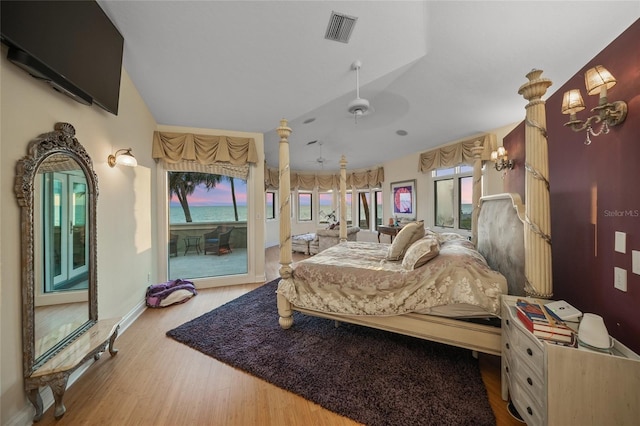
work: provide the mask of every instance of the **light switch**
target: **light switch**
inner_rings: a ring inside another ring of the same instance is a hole
[[[616,231],[615,234],[615,251],[618,252],[622,253],[626,253],[626,233]]]
[[[624,269],[618,267],[614,267],[614,287],[624,292],[627,292],[627,271]]]
[[[640,251],[636,250],[632,250],[632,273],[640,275]]]

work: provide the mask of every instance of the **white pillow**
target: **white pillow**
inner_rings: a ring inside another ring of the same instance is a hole
[[[160,303],[160,307],[164,307],[179,303],[183,303],[195,295],[190,291],[186,289],[180,289],[172,292],[164,299]]]
[[[402,262],[403,268],[407,270],[413,270],[422,266],[438,255],[440,246],[437,238],[428,234],[427,236],[413,243],[407,250]]]
[[[399,231],[389,249],[386,259],[396,261],[402,259],[409,246],[419,239],[423,238],[425,234],[424,224],[423,220],[418,222],[412,222],[406,225]]]

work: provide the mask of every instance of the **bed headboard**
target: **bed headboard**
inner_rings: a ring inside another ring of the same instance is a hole
[[[507,280],[510,295],[524,296],[525,274],[524,220],[524,206],[519,195],[511,193],[505,193],[480,198],[480,211],[478,219],[478,238],[477,249],[485,258],[491,268],[503,274]]]

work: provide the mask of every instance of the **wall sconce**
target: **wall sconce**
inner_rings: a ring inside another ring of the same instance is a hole
[[[577,112],[582,111],[586,108],[579,89],[573,89],[564,93],[562,105],[562,114],[570,114],[570,120],[563,125],[569,126],[576,132],[586,130],[586,136],[585,145],[591,144],[590,135],[597,136],[603,133],[607,135],[610,126],[614,126],[621,123],[625,120],[627,113],[627,104],[623,101],[616,101],[609,103],[607,97],[607,90],[614,86],[617,82],[610,72],[600,64],[586,71],[585,78],[585,86],[589,95],[594,95],[599,94],[599,105],[590,111],[597,113],[584,121],[577,119]],[[602,122],[602,125],[598,131],[594,131],[592,126]]]
[[[503,146],[499,146],[496,151],[492,151],[491,155],[491,159],[495,164],[495,169],[498,171],[506,170],[513,169],[514,165],[513,160],[508,160],[507,150]]]
[[[137,161],[131,152],[131,148],[127,149],[121,149],[116,151],[115,154],[108,156],[108,162],[109,166],[113,168],[116,164],[124,166],[137,167]]]

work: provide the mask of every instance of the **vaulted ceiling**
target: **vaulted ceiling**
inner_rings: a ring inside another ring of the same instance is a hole
[[[523,120],[526,101],[517,92],[532,67],[544,70],[543,76],[553,80],[550,95],[640,16],[640,1],[466,1],[98,1],[125,38],[124,66],[158,124],[265,133],[265,158],[270,167],[278,164],[278,135],[274,132],[281,118],[287,118],[294,131],[290,139],[292,170],[336,170],[342,153],[348,158],[350,168],[364,168]],[[358,18],[348,43],[324,39],[332,11]],[[370,101],[373,110],[356,121],[347,111],[347,104],[356,97],[356,73],[350,67],[355,60],[360,60],[360,97]],[[325,163],[319,165],[320,143],[308,144],[313,141],[321,142]]]

